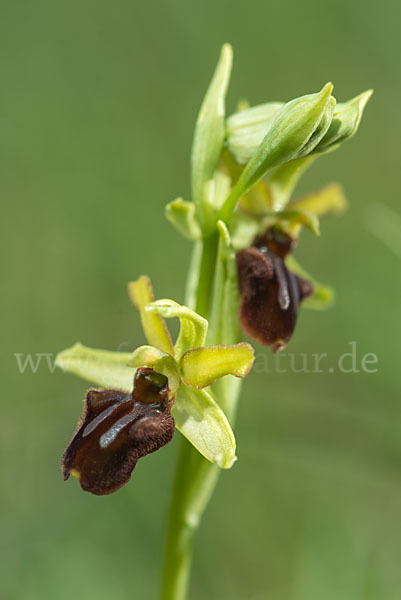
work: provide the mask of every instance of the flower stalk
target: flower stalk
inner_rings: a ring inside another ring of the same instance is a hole
[[[203,514],[210,500],[218,481],[221,470],[215,465],[204,459],[185,439],[181,439],[180,444],[168,522],[162,581],[161,600],[185,600],[187,596],[192,558],[194,534],[199,526]],[[202,260],[199,274],[192,272],[194,263],[192,261],[188,279],[198,279],[199,283],[196,304],[197,311],[208,319],[212,313],[217,313],[214,324],[215,330],[222,331],[221,315],[222,311],[218,309],[226,304],[225,292],[229,294],[230,288],[223,290],[221,296],[212,295],[212,287],[209,282],[216,282],[217,269],[221,266],[221,261],[216,260],[218,251],[219,239],[216,231],[213,241],[209,238],[204,242]],[[242,380],[226,381],[222,380],[215,384],[214,388],[216,400],[230,418],[231,426],[236,411]],[[237,341],[232,339],[233,331],[227,336],[214,334],[213,343],[231,344]],[[232,308],[232,317],[236,319],[238,308],[237,302]],[[237,385],[234,392],[232,384]],[[190,298],[186,299],[189,305]]]
[[[178,198],[166,206],[166,217],[179,233],[194,243],[186,290],[186,306],[169,299],[155,299],[149,277],[142,276],[128,285],[128,296],[139,313],[147,344],[127,353],[93,349],[77,344],[58,355],[56,365],[106,389],[88,390],[81,421],[63,456],[63,477],[77,476],[83,490],[99,495],[112,493],[129,481],[138,459],[161,448],[172,439],[176,428],[181,435],[167,531],[160,600],[187,600],[194,536],[217,483],[221,469],[230,469],[237,457],[233,427],[243,380],[253,366],[254,348],[242,340],[241,328],[252,338],[276,351],[285,347],[293,334],[300,305],[318,309],[327,308],[333,300],[332,289],[315,281],[291,255],[304,228],[319,236],[319,218],[345,210],[346,200],[341,187],[335,183],[301,199],[290,200],[298,179],[320,156],[330,152],[356,132],[371,90],[345,103],[337,104],[329,82],[318,92],[287,101],[247,108],[226,118],[225,101],[232,65],[232,48],[225,44],[200,110],[195,129],[191,157],[192,203]],[[174,344],[165,321],[178,317],[181,329]]]

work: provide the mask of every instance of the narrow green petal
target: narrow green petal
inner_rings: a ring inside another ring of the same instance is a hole
[[[152,312],[147,312],[145,309],[146,305],[154,300],[154,296],[150,279],[146,276],[141,276],[135,281],[128,283],[128,294],[131,301],[140,313],[142,325],[146,338],[149,344],[167,353],[172,354],[173,350],[172,342],[166,324],[159,314]]]
[[[164,318],[179,318],[180,322],[180,332],[174,347],[174,355],[177,360],[187,351],[195,347],[203,346],[207,335],[208,323],[205,319],[187,307],[168,299],[161,299],[147,305],[145,311],[153,315],[156,314]]]
[[[222,468],[230,468],[236,459],[236,446],[234,434],[224,413],[210,394],[205,390],[198,390],[181,385],[178,391],[175,404],[172,411],[177,427],[180,431],[206,459]]]
[[[133,387],[133,381],[135,369],[126,365],[131,357],[131,353],[114,352],[98,349],[94,349],[86,347],[77,342],[75,345],[59,353],[56,359],[56,365],[65,372],[73,373],[90,382],[101,387],[131,391]]]
[[[314,288],[314,294],[306,299],[302,302],[302,307],[318,310],[324,310],[331,307],[333,305],[335,298],[334,290],[329,286],[321,284],[305,271],[292,255],[289,255],[285,260],[287,268],[300,277],[312,283]]]
[[[195,205],[191,202],[185,202],[182,198],[178,198],[166,205],[165,213],[167,220],[174,226],[179,233],[188,239],[193,241],[195,240],[199,240],[201,236],[201,229],[195,215]]]
[[[153,368],[156,372],[166,376],[168,378],[169,392],[170,398],[174,397],[176,393],[181,381],[175,359],[169,354],[165,353],[158,349],[151,346],[141,346],[134,350],[128,363],[129,366],[138,367],[147,366]]]
[[[232,375],[242,378],[248,374],[252,366],[254,359],[254,352],[252,347],[246,343],[239,343],[239,344],[228,346],[219,345],[200,348],[196,348],[185,353],[182,357],[180,363],[180,369],[182,380],[186,385],[200,389],[208,386],[218,379],[227,375]]]
[[[230,78],[232,63],[232,47],[226,43],[222,48],[218,64],[202,104],[195,128],[191,157],[192,175],[192,193],[195,204],[199,207],[201,220],[204,221],[203,209],[204,193],[204,186],[206,182],[212,179],[222,150],[225,136],[225,98]]]
[[[340,214],[346,210],[347,206],[347,202],[341,185],[334,183],[324,187],[317,192],[291,202],[288,208],[292,210],[292,209],[310,212],[317,216],[324,216],[330,214]]]

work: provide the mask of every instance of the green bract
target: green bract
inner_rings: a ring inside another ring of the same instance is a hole
[[[209,180],[213,179],[223,146],[225,135],[225,96],[227,91],[232,65],[232,47],[226,43],[222,48],[219,62],[202,104],[195,128],[191,159],[192,175],[192,195],[199,212],[199,217],[203,227],[208,228],[210,216],[205,203],[205,185]]]
[[[56,361],[57,366],[103,387],[131,391],[135,369],[141,367],[149,367],[168,378],[169,397],[176,400],[172,411],[177,427],[199,451],[205,458],[223,468],[229,468],[235,460],[235,439],[230,425],[222,409],[215,400],[211,391],[204,390],[217,379],[230,375],[243,378],[248,373],[253,363],[253,349],[249,344],[243,343],[232,345],[204,346],[209,323],[194,311],[171,300],[154,300],[151,284],[147,277],[143,276],[129,284],[129,296],[139,310],[145,334],[150,345],[138,347],[132,354],[91,349],[78,344],[60,353]],[[175,317],[180,320],[180,332],[174,347],[164,319]]]

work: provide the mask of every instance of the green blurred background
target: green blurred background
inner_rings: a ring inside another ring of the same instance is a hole
[[[317,90],[329,79],[334,82],[337,99],[345,100],[370,87],[376,88],[357,136],[333,154],[320,159],[298,189],[302,193],[334,180],[343,182],[351,207],[345,217],[324,222],[320,240],[305,232],[297,256],[318,279],[334,285],[338,298],[334,309],[321,313],[303,310],[288,353],[327,353],[325,373],[257,372],[246,382],[237,424],[238,464],[223,476],[196,540],[191,600],[398,600],[401,596],[401,420],[399,347],[400,343],[400,258],[366,229],[368,207],[383,202],[399,211],[401,118],[399,3],[341,0],[330,4],[315,0],[265,1],[151,1],[105,0],[36,1],[2,0],[0,6],[0,146],[1,232],[3,272],[2,313],[2,364],[4,368],[1,419],[1,526],[0,595],[3,600],[156,599],[165,523],[178,440],[139,463],[131,483],[113,496],[98,498],[82,492],[75,480],[63,484],[59,459],[80,415],[86,384],[73,376],[49,371],[44,358],[36,373],[19,371],[14,353],[55,353],[78,340],[89,346],[128,350],[144,341],[138,319],[126,297],[126,282],[144,272],[152,276],[157,295],[182,301],[190,245],[178,237],[163,218],[163,205],[178,195],[189,198],[189,153],[194,122],[222,43],[230,40],[236,53],[227,110],[233,111],[238,98],[247,97],[252,103],[287,99]],[[350,349],[349,342],[356,341],[358,362],[366,352],[378,354],[377,373],[329,373],[327,367]],[[257,356],[265,355],[271,362],[271,353],[259,347]]]

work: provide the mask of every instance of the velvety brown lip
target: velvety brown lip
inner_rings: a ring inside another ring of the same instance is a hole
[[[256,238],[253,246],[237,253],[236,257],[241,301],[239,315],[242,328],[250,337],[264,345],[269,345],[274,352],[285,347],[289,341],[295,328],[299,305],[302,300],[313,293],[313,286],[287,269],[284,258],[294,248],[291,238],[268,229],[263,236]]]
[[[157,450],[172,439],[174,432],[174,420],[170,413],[171,399],[168,400],[167,378],[154,373],[151,368],[142,368],[137,370],[134,381],[134,389],[130,395],[118,390],[109,389],[103,390],[89,390],[85,399],[84,411],[76,432],[64,453],[62,463],[64,479],[68,479],[71,474],[78,478],[83,489],[97,495],[109,494],[117,490],[129,480],[139,458]]]

